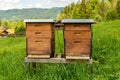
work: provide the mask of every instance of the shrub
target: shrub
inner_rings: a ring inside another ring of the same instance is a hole
[[[3,29],[6,30],[10,27],[8,27],[8,22],[6,20],[3,24]]]
[[[21,20],[19,20],[16,25],[15,28],[15,34],[19,36],[21,35],[25,35],[25,26],[23,21]]]
[[[102,20],[102,18],[98,13],[94,18],[96,21],[101,22]]]
[[[120,0],[118,0],[116,6],[116,12],[118,16],[118,19],[120,19]]]
[[[106,20],[110,21],[108,20],[114,20],[118,17],[117,16],[116,10],[111,10],[107,12],[106,19]]]

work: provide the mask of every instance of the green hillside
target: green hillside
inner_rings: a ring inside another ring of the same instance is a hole
[[[45,64],[38,64],[37,67],[36,72],[35,74],[31,68],[31,71],[28,73],[25,72],[24,60],[26,53],[26,41],[25,37],[21,37],[9,38],[0,39],[0,80],[120,80],[120,25],[120,20],[114,20],[116,21],[103,22],[96,24],[93,25],[93,48],[92,47],[93,52],[92,54],[93,62],[92,67],[93,65],[93,71],[94,72],[90,73],[90,65],[82,64],[76,64],[78,63],[70,64],[49,64],[51,63]],[[64,52],[62,51],[61,51],[59,46],[57,46],[56,51],[57,52]],[[64,38],[63,37],[62,35],[60,39]],[[57,45],[60,43],[56,43]],[[58,36],[57,34],[56,36]],[[57,40],[56,42],[58,42]]]
[[[29,19],[36,18],[34,19],[48,18],[56,18],[56,16],[64,9],[61,7],[53,7],[55,8],[48,9],[36,8],[22,9],[18,9],[4,10],[0,10],[0,17],[1,19],[14,20],[25,19]]]

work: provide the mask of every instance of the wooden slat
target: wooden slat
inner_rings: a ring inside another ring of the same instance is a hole
[[[52,31],[35,31],[37,30],[34,31],[30,30],[32,31],[28,30],[30,31],[26,31],[26,37],[29,38],[53,38],[52,33]]]
[[[75,61],[75,59],[79,60],[80,59],[85,60],[89,60],[91,58],[86,56],[86,57],[73,56],[66,56],[66,59],[74,59]]]
[[[91,38],[91,32],[88,30],[75,30],[71,31],[73,30],[69,31],[71,30],[67,30],[63,32],[65,32],[65,39],[80,38]]]
[[[44,58],[42,59],[46,58],[50,58],[50,55],[28,55],[27,57],[30,59],[39,59]]]
[[[46,54],[50,54],[52,52],[51,49],[51,39],[47,39],[39,38],[41,39],[36,38],[32,38],[32,39],[29,38],[27,39],[28,43],[27,41],[28,46],[27,44],[28,50],[28,54],[37,54],[35,53],[40,54],[44,54],[42,53]]]
[[[36,59],[38,58],[35,59],[26,57],[25,60],[25,62],[30,62],[43,63],[68,63],[65,58],[56,58],[44,59]]]
[[[91,42],[90,44],[91,40],[90,38],[76,38],[74,39],[65,39],[66,45],[67,46],[71,47],[70,46],[72,47],[75,46],[83,46],[81,47],[86,46],[90,46]]]
[[[90,30],[90,24],[65,24],[65,30]]]
[[[27,23],[27,30],[43,30],[47,31],[52,30],[53,25],[52,27],[51,23]]]
[[[65,54],[68,56],[77,56],[86,55],[90,55],[90,47],[91,49],[90,45],[91,45],[90,41],[91,39],[77,38],[75,39],[66,39],[65,42],[66,42],[65,47]]]
[[[79,60],[77,59],[78,60],[73,59],[75,60],[69,59],[68,60],[64,58],[54,58],[44,59],[40,59],[34,58],[36,59],[26,57],[25,60],[26,63],[29,62],[44,63],[73,63],[77,61],[78,63],[82,63],[80,62],[84,59],[82,58],[79,58]],[[90,61],[92,59],[88,58],[84,58],[86,61]]]

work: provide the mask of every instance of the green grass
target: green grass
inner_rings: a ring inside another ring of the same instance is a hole
[[[29,73],[25,73],[24,60],[26,53],[26,46],[25,39],[24,37],[8,38],[0,39],[0,80],[120,80],[120,38],[120,20],[115,20],[117,21],[104,22],[97,24],[93,25],[93,50],[92,57],[94,61],[94,62],[92,65],[93,69],[93,73],[91,75],[90,70],[90,65],[86,64],[76,64],[78,63],[70,64],[38,64],[37,66],[37,70],[35,74],[34,73],[32,69],[31,70]],[[61,49],[58,45],[59,44],[58,41],[59,41],[56,37],[56,52],[61,53],[63,52],[63,48],[62,50],[63,45],[61,45]],[[60,36],[60,41],[61,39],[63,40],[62,36]],[[60,44],[61,44],[64,42],[62,41]],[[61,33],[61,31],[58,32]]]
[[[63,30],[56,30],[55,35],[55,52],[59,54],[60,53],[64,53],[64,43]]]

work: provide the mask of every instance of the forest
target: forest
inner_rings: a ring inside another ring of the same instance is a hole
[[[91,18],[98,22],[107,20],[107,21],[111,20],[120,19],[120,0],[81,0],[83,1],[79,0],[77,1],[79,2],[75,3],[74,2],[66,6],[62,12],[58,15],[57,19],[60,20],[66,18]]]
[[[0,16],[4,16],[2,17],[1,17],[0,21],[0,25],[5,31],[5,29],[9,29],[10,28],[15,29],[15,33],[19,32],[24,34],[25,30],[25,23],[22,21],[25,19],[39,19],[52,18],[57,20],[61,20],[67,18],[78,18],[82,19],[89,18],[94,19],[95,22],[98,22],[107,21],[120,19],[120,0],[81,0],[83,1],[79,0],[76,3],[74,2],[65,6],[64,8],[60,7],[59,9],[59,7],[48,9],[30,8],[32,9],[20,9],[22,10],[15,9],[4,11],[0,11]],[[27,13],[32,13],[30,14]],[[8,13],[10,14],[7,14]],[[21,15],[23,16],[20,16]]]

